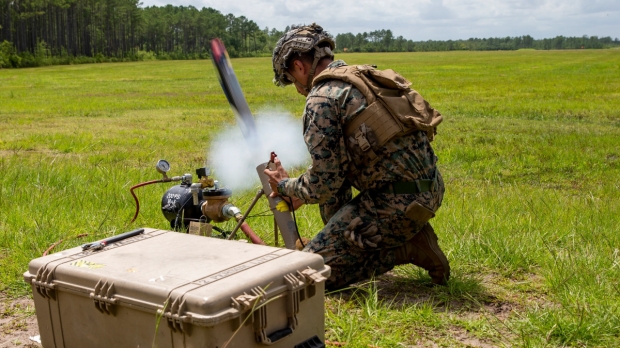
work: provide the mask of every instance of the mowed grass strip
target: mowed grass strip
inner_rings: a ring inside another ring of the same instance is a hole
[[[374,281],[327,297],[327,338],[354,347],[390,347],[437,344],[444,346],[616,346],[620,339],[620,197],[620,50],[544,51],[363,54],[339,55],[350,64],[368,63],[399,71],[446,117],[434,144],[448,189],[444,203],[433,223],[454,270],[449,287],[429,288],[429,277],[413,266],[399,267]],[[160,177],[152,167],[160,157],[170,160],[175,174],[190,173],[203,164],[211,138],[235,121],[209,61],[158,61],[150,62],[50,67],[0,71],[0,288],[4,295],[19,296],[29,292],[21,277],[30,259],[40,256],[50,245],[62,239],[55,251],[141,226],[169,228],[160,211],[160,199],[170,185],[147,186],[137,191],[142,207],[138,221],[129,226],[135,207],[128,190],[134,184]],[[291,88],[274,88],[269,58],[233,60],[233,64],[253,112],[274,105],[300,117],[304,100]],[[301,231],[309,238],[323,227],[315,206],[303,207],[297,216]],[[273,243],[272,218],[259,215],[267,209],[264,199],[255,209],[250,224],[269,243]],[[234,193],[232,201],[245,210],[256,191]]]

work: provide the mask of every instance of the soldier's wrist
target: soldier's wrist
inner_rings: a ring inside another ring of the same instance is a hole
[[[277,187],[277,192],[278,194],[286,196],[285,189],[285,187],[289,179],[287,178],[278,182]]]

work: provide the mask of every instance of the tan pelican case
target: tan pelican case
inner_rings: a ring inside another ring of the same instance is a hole
[[[264,347],[309,348],[324,347],[324,281],[331,271],[319,255],[284,249],[146,228],[144,233],[109,245],[100,250],[85,250],[79,247],[32,260],[23,278],[32,286],[37,318],[43,347],[142,347],[198,347],[213,348],[236,347]]]

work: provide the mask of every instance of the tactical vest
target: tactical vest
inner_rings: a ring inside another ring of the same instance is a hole
[[[378,70],[369,65],[353,65],[326,69],[316,76],[312,82],[313,87],[321,81],[333,79],[341,80],[349,83],[356,87],[366,98],[368,106],[364,111],[355,116],[344,125],[344,131],[345,143],[355,165],[358,168],[375,164],[380,158],[380,149],[390,140],[410,133],[417,130],[425,131],[430,141],[435,137],[437,126],[442,122],[443,118],[440,113],[431,107],[418,92],[410,88],[411,83],[402,76],[391,69],[383,70]]]

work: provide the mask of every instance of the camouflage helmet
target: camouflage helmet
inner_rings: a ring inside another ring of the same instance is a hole
[[[282,87],[292,84],[295,80],[287,71],[288,68],[287,63],[293,53],[301,54],[315,49],[314,61],[310,73],[308,84],[310,86],[318,62],[324,57],[334,58],[332,51],[335,47],[335,43],[331,35],[324,31],[322,27],[314,23],[309,26],[295,26],[281,37],[274,48],[272,59],[273,69],[275,75],[273,81],[276,85]]]

